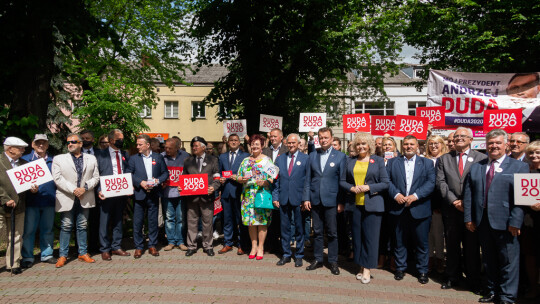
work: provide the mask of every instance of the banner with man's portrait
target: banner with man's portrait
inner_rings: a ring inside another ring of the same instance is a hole
[[[522,109],[522,130],[529,132],[540,132],[540,77],[538,72],[524,73],[472,73],[431,70],[428,81],[427,107],[444,106],[446,111],[445,116],[445,125],[476,126],[483,126],[484,110],[509,109]]]

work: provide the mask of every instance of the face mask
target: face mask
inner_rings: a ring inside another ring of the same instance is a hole
[[[93,145],[93,141],[83,141],[83,147],[88,148],[92,147]]]
[[[118,149],[122,149],[124,144],[124,141],[121,139],[117,139],[119,140],[115,140],[114,144]]]

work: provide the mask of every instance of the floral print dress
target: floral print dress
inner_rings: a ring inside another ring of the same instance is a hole
[[[256,184],[256,179],[261,180],[266,180],[270,178],[270,176],[262,170],[263,164],[267,161],[273,164],[270,158],[266,157],[256,161],[253,160],[248,157],[243,160],[238,171],[239,176],[244,177],[252,175],[248,182],[243,185],[243,192],[241,198],[241,211],[242,221],[245,226],[260,225],[269,225],[271,219],[272,209],[254,208],[255,195],[260,190],[265,188]]]

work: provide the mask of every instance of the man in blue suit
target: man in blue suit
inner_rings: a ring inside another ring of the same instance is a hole
[[[161,192],[162,184],[167,181],[169,175],[167,167],[162,155],[151,151],[150,146],[150,138],[147,134],[142,134],[137,137],[136,145],[139,153],[130,157],[129,162],[129,167],[132,172],[132,176],[134,187],[134,196],[133,231],[135,246],[134,258],[139,259],[142,255],[144,246],[143,233],[142,229],[143,227],[145,210],[148,210],[148,231],[149,243],[148,241],[149,253],[153,256],[159,256],[159,252],[156,248],[158,233],[158,210],[159,198],[162,194]]]
[[[402,280],[407,266],[408,239],[415,239],[416,263],[416,268],[419,274],[418,281],[422,284],[426,284],[429,280],[427,275],[428,271],[429,251],[429,234],[431,219],[431,195],[434,190],[436,177],[433,162],[429,159],[417,156],[418,144],[416,137],[409,135],[404,138],[402,148],[403,156],[390,159],[387,165],[387,169],[390,182],[388,193],[395,200],[387,206],[392,219],[395,237],[395,247],[394,252],[396,265],[395,280]]]
[[[331,273],[338,276],[340,272],[337,264],[338,256],[337,221],[337,212],[341,212],[345,209],[342,201],[338,199],[340,175],[346,168],[346,155],[339,151],[334,150],[332,147],[333,131],[329,128],[325,127],[318,130],[318,135],[321,148],[309,155],[309,163],[310,167],[307,172],[303,193],[304,209],[312,212],[312,217],[314,233],[314,251],[315,261],[306,268],[306,270],[312,270],[323,267],[324,223],[326,223],[328,246],[328,260],[330,264]]]
[[[227,144],[229,148],[229,152],[223,153],[219,156],[219,171],[221,175],[220,182],[222,184],[221,191],[221,201],[223,209],[224,221],[224,225],[223,229],[224,235],[224,247],[217,253],[222,254],[232,250],[234,245],[238,246],[237,254],[240,255],[244,254],[249,240],[246,227],[242,225],[240,207],[241,207],[240,196],[241,198],[242,185],[236,182],[236,175],[243,159],[249,157],[249,153],[244,152],[239,149],[240,141],[238,134],[231,134],[228,138]],[[233,174],[229,177],[223,177],[224,171]]]
[[[99,229],[99,237],[102,260],[107,261],[112,260],[111,255],[126,256],[131,255],[120,247],[123,235],[122,223],[123,219],[123,212],[127,202],[127,196],[121,196],[109,198],[105,198],[101,191],[101,184],[98,184],[97,190],[100,201],[99,208],[100,212],[99,217],[100,222]],[[108,133],[109,148],[95,151],[100,176],[118,175],[120,174],[129,173],[128,156],[126,152],[120,150],[123,148],[124,138],[123,132],[117,128]],[[108,229],[109,223],[112,227],[112,241],[108,236]]]
[[[485,303],[497,301],[501,303],[513,303],[517,297],[519,278],[519,261],[520,249],[517,236],[519,235],[524,215],[523,210],[518,206],[514,206],[514,173],[529,173],[529,169],[526,163],[508,157],[505,153],[508,143],[508,135],[504,130],[495,129],[486,134],[486,142],[488,158],[472,165],[464,187],[464,219],[467,230],[474,232],[478,228],[483,257],[483,261],[487,276],[487,292],[478,302]]]
[[[279,177],[276,181],[272,194],[274,205],[280,210],[281,228],[281,243],[283,252],[283,256],[277,263],[278,267],[291,262],[292,251],[291,250],[291,240],[294,236],[291,233],[291,221],[294,221],[296,237],[295,267],[301,267],[303,263],[302,260],[304,256],[304,231],[301,210],[301,206],[303,190],[305,179],[309,169],[309,156],[299,151],[298,147],[300,140],[299,134],[290,134],[287,139],[288,152],[277,157],[275,165],[279,167]]]

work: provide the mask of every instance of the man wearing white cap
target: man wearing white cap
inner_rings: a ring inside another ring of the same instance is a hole
[[[5,228],[9,231],[8,244],[6,255],[6,268],[12,272],[12,274],[18,274],[22,272],[20,266],[22,235],[24,226],[25,196],[25,192],[17,194],[6,172],[11,169],[17,167],[27,162],[19,158],[23,155],[25,149],[28,145],[22,140],[16,137],[8,137],[4,142],[4,153],[1,153],[0,158],[0,231]],[[12,228],[12,213],[15,217],[14,235],[11,234]],[[35,187],[30,190],[34,193],[37,192],[38,188]],[[14,247],[12,251],[12,243]]]
[[[41,185],[38,192],[34,194],[28,194],[26,198],[26,207],[22,251],[22,268],[31,268],[34,262],[34,248],[36,231],[39,230],[40,258],[41,262],[55,264],[56,260],[53,256],[53,246],[54,236],[53,229],[55,214],[55,198],[56,186],[53,180]],[[49,142],[46,134],[36,134],[32,143],[33,150],[28,154],[24,155],[21,159],[30,162],[40,159],[44,159],[50,171],[53,160],[53,156],[48,154]]]

